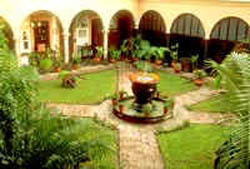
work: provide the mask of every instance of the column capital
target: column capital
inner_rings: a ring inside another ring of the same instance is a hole
[[[68,37],[72,34],[68,32],[67,32],[63,32],[63,36],[66,37]]]
[[[135,23],[134,26],[135,29],[139,29],[139,23]]]
[[[103,31],[101,32],[105,33],[109,33],[110,30],[106,28],[105,28],[101,30]]]

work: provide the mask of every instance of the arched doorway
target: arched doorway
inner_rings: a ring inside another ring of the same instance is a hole
[[[133,16],[130,11],[124,10],[122,10],[118,12],[112,17],[109,28],[109,38],[108,36],[109,42],[109,47],[116,48],[120,48],[120,47],[124,40],[129,39],[127,38],[133,37],[134,25],[134,21]]]
[[[60,21],[57,16],[56,16],[52,13],[48,11],[38,11],[29,15],[24,21],[22,25],[21,32],[21,46],[20,51],[21,49],[21,55],[24,55],[31,52],[38,52],[43,53],[47,51],[48,49],[54,51],[55,55],[59,57],[63,55],[63,32],[62,25]]]
[[[195,55],[199,55],[199,59],[198,59],[200,66],[202,63],[202,61],[204,57],[205,45],[204,41],[205,37],[205,32],[201,22],[200,19],[195,16],[191,14],[182,14],[175,19],[171,27],[170,33],[170,46],[172,46],[178,43],[179,46],[178,51],[179,58],[186,57],[190,58],[191,56]]]
[[[8,46],[10,50],[14,50],[15,46],[13,35],[13,32],[10,26],[6,20],[4,18],[0,17],[0,25],[1,29],[3,32],[8,41]]]
[[[88,57],[93,56],[95,47],[99,46],[103,46],[103,25],[101,17],[94,11],[90,10],[85,10],[76,15],[72,21],[70,27],[70,56],[72,57],[75,53],[79,54],[83,57]]]
[[[142,16],[140,20],[139,27],[139,32],[142,36],[142,38],[149,41],[151,45],[158,46],[166,46],[166,37],[167,39],[166,32],[166,28],[164,20],[161,15],[157,12],[152,10],[145,12]]]
[[[213,59],[218,62],[221,63],[226,56],[226,55],[230,53],[235,46],[237,44],[241,41],[243,40],[250,39],[250,28],[248,24],[246,22],[239,18],[235,17],[229,17],[222,19],[218,22],[217,22],[212,31],[210,35],[210,37],[208,49],[208,54],[209,58]]]

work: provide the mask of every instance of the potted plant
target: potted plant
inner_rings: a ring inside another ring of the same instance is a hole
[[[41,54],[38,52],[32,52],[30,53],[29,54],[29,61],[30,65],[35,66],[33,67],[38,67],[40,63],[41,58]]]
[[[168,111],[169,110],[173,108],[174,104],[174,100],[171,98],[169,99],[167,99],[164,105],[164,111],[163,109],[164,113],[165,115]]]
[[[131,53],[132,59],[133,61],[142,60],[150,60],[151,57],[153,53],[154,49],[155,48],[151,47],[149,41],[145,40],[144,40],[139,36],[138,36],[134,39],[133,44],[133,49]]]
[[[81,58],[80,54],[76,54],[76,52],[73,56],[72,63],[73,63],[72,68],[73,70],[77,70],[81,62]]]
[[[182,68],[181,64],[177,62],[177,63],[174,64],[174,69],[175,73],[180,73],[182,69]]]
[[[60,72],[58,76],[59,77],[57,78],[62,80],[62,87],[67,88],[74,88],[76,87],[78,82],[80,79],[79,75],[71,73],[71,72],[63,70],[63,71]]]
[[[198,54],[196,55],[191,56],[192,70],[194,71],[197,67],[199,55]]]
[[[204,70],[200,69],[196,70],[194,72],[195,79],[194,82],[197,86],[202,86],[203,84],[203,80],[206,76],[206,72]]]
[[[179,48],[178,42],[176,45],[172,46],[171,45],[171,50],[169,50],[170,54],[171,59],[172,57],[171,67],[174,67],[175,65],[178,61],[178,46]]]
[[[86,58],[90,58],[93,54],[93,53],[92,49],[88,46],[84,47],[83,46],[82,53],[82,57],[86,59]]]
[[[57,73],[61,72],[61,66],[63,65],[59,62],[60,63],[55,63],[55,72],[57,72]]]
[[[62,63],[60,59],[55,59],[54,62],[54,68],[55,72],[59,73],[61,71]]]
[[[49,58],[44,59],[40,60],[40,68],[42,71],[49,72],[51,70],[53,63],[53,61]]]
[[[182,68],[182,70],[185,72],[192,72],[192,67],[191,58],[187,57],[183,57],[179,59],[181,60],[180,61]]]
[[[94,60],[96,62],[100,62],[102,57],[103,57],[104,53],[104,51],[103,47],[99,46],[97,47],[96,48],[96,52],[97,50]]]
[[[128,57],[130,57],[133,50],[133,38],[129,38],[131,39],[124,40],[121,46],[120,45],[121,56],[122,58],[128,60]]]
[[[109,54],[110,52],[110,57],[109,61],[112,63],[115,63],[117,59],[118,60],[120,58],[121,52],[120,50],[112,49],[110,49]]]
[[[152,50],[153,54],[154,57],[155,55],[155,62],[157,65],[161,65],[163,63],[164,55],[166,51],[169,51],[169,49],[165,47],[154,47],[152,48],[153,52]]]

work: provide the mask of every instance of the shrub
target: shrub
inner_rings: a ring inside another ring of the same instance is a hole
[[[40,69],[44,71],[50,71],[52,67],[53,63],[51,59],[44,59],[40,61]]]

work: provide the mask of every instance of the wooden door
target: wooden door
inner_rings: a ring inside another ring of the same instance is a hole
[[[41,24],[34,27],[35,44],[35,51],[41,52],[45,52],[46,48],[49,48],[50,47],[49,43],[50,45],[49,36],[49,22],[47,21],[42,21],[39,23]]]
[[[92,46],[103,46],[103,40],[102,25],[101,21],[98,17],[97,19],[93,19],[92,22],[91,31],[92,29],[91,34],[92,39],[91,37],[92,44],[91,42]]]

